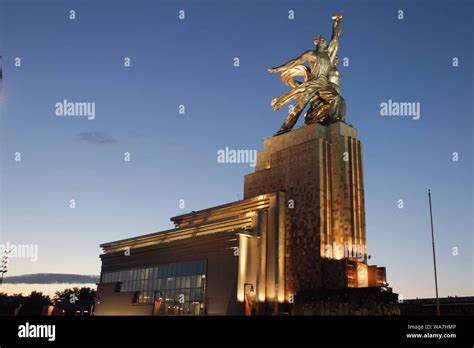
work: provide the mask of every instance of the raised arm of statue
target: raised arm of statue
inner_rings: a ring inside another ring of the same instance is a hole
[[[342,31],[341,30],[341,26],[342,14],[338,13],[337,13],[332,17],[333,21],[333,30],[330,42],[328,46],[329,58],[330,56],[331,63],[335,65],[335,57],[336,57],[339,45],[339,39],[341,35]]]
[[[267,71],[271,73],[274,73],[283,72],[296,66],[302,64],[307,61],[306,55],[312,51],[307,51],[300,56],[294,59],[290,60],[284,64],[278,67],[274,68],[268,68]]]

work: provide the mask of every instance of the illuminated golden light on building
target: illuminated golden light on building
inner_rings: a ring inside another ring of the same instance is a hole
[[[277,281],[278,285],[277,292],[277,300],[280,302],[284,302],[285,294],[285,224],[286,218],[285,214],[286,206],[286,197],[284,193],[280,193],[281,197],[278,201],[279,203],[279,207],[277,207],[278,217],[277,225],[278,227],[277,237],[278,241],[277,250],[278,248],[277,265]]]
[[[257,280],[257,297],[259,302],[265,302],[266,298],[266,273],[267,251],[266,247],[267,241],[267,221],[268,211],[261,211],[261,223],[259,227],[260,233],[260,237],[258,241],[258,245],[260,250],[259,255],[259,272]]]
[[[357,287],[361,288],[362,287],[368,287],[368,268],[367,264],[363,263],[357,263]]]
[[[344,249],[343,245],[335,243],[333,245],[332,255],[333,253],[333,258],[337,260],[340,260],[344,258]]]
[[[245,278],[247,269],[247,262],[248,248],[249,238],[243,235],[239,235],[239,262],[238,277],[238,281],[237,298],[239,302],[243,302],[245,297],[244,294],[245,289],[244,288]]]

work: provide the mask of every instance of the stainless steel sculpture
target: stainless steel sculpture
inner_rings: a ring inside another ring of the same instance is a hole
[[[339,121],[345,122],[345,101],[340,95],[339,90],[340,74],[337,68],[338,58],[337,54],[341,32],[341,24],[342,16],[339,12],[333,16],[333,33],[328,46],[323,35],[319,35],[314,38],[315,50],[306,51],[300,56],[276,68],[269,68],[268,71],[272,73],[281,73],[280,80],[293,89],[282,95],[273,99],[271,104],[274,110],[278,110],[289,102],[296,99],[296,104],[290,111],[283,124],[275,135],[279,135],[291,130],[306,106],[310,104],[305,116],[305,124],[317,123],[328,124]],[[303,82],[295,80],[296,75],[303,77]],[[308,63],[309,67],[304,64]]]

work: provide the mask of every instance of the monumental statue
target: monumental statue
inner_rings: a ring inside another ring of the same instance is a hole
[[[345,101],[340,95],[339,88],[340,74],[337,68],[338,58],[337,54],[341,32],[341,24],[342,16],[339,12],[333,16],[333,30],[331,39],[328,46],[323,35],[319,35],[314,38],[315,50],[308,50],[298,57],[278,67],[267,69],[272,73],[281,73],[280,80],[293,89],[278,97],[273,99],[271,104],[275,111],[291,101],[296,100],[296,104],[291,109],[283,124],[275,135],[286,133],[292,129],[302,112],[309,103],[309,107],[305,115],[305,124],[318,123],[326,125],[339,121],[345,122]],[[303,82],[296,80],[296,76],[303,76]],[[304,64],[309,63],[309,67]]]

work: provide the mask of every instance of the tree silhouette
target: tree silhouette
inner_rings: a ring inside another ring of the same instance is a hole
[[[24,298],[24,300],[21,304],[21,308],[19,314],[22,315],[41,315],[43,306],[52,304],[49,296],[45,295],[41,292],[32,291],[30,295]]]
[[[92,302],[95,300],[96,292],[94,289],[87,287],[78,288],[77,286],[73,288],[67,288],[62,291],[55,292],[55,296],[53,300],[55,303],[62,302],[70,303],[72,297],[77,298],[77,301],[86,302]]]

